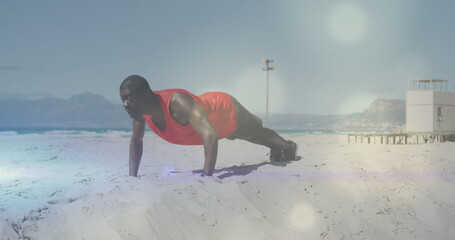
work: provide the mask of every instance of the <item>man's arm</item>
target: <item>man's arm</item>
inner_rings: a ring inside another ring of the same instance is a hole
[[[133,176],[137,177],[139,167],[143,151],[143,140],[145,129],[145,121],[142,119],[138,120],[133,118],[132,123],[133,134],[130,141],[129,160],[129,176]]]
[[[215,166],[217,157],[218,143],[218,133],[212,125],[206,113],[191,97],[186,94],[182,93],[176,93],[173,98],[175,104],[172,104],[176,107],[173,110],[185,117],[195,130],[202,138],[203,142],[205,159],[204,166],[203,170],[206,175],[211,176],[213,173]]]

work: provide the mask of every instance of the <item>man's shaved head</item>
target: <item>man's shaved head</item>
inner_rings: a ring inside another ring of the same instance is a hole
[[[141,94],[151,90],[151,89],[148,83],[145,78],[142,77],[137,75],[132,75],[128,77],[121,83],[120,87],[120,91],[127,89],[133,94],[135,95],[137,94]]]

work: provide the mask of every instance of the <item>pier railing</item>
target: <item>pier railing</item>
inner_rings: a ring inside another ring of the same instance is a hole
[[[445,142],[449,140],[453,141],[455,133],[353,133],[348,135],[348,143],[356,143],[379,144],[411,144],[428,143]]]

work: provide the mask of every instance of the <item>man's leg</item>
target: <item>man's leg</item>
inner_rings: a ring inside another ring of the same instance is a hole
[[[262,128],[261,133],[257,137],[247,140],[248,141],[253,143],[262,145],[271,148],[270,155],[270,161],[283,161],[298,160],[297,153],[297,147],[298,147],[296,143],[292,141],[287,141],[280,136],[272,130],[267,128]]]
[[[262,127],[262,121],[256,116],[252,114],[239,103],[236,99],[232,97],[235,107],[236,111],[237,123],[237,129],[232,135],[227,138],[232,139],[242,139],[250,142],[268,147],[271,149],[270,160],[275,161],[281,161],[296,160],[297,156],[297,146],[295,142],[291,141],[287,141],[271,129]]]
[[[291,150],[292,148],[292,144],[280,136],[274,131],[268,128],[262,128],[261,133],[257,137],[247,140],[248,141],[253,143],[262,145],[271,148],[269,149],[286,150]]]

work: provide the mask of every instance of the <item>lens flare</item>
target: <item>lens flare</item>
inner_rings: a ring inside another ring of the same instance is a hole
[[[331,10],[328,16],[327,22],[327,26],[328,34],[336,41],[343,44],[352,44],[357,42],[361,40],[365,35],[367,31],[368,23],[368,18],[365,12],[361,7],[354,5],[347,4],[343,4],[335,7]]]
[[[8,170],[1,168],[0,169],[0,178],[8,178],[13,177],[18,175],[18,173],[13,171]]]
[[[375,94],[365,93],[360,93],[356,94],[353,94],[344,98],[344,100],[339,102],[338,105],[337,114],[349,114],[353,113],[362,112],[375,100],[376,100],[378,96],[373,95]]]
[[[245,107],[252,113],[260,113],[265,112],[266,90],[266,73],[256,66],[253,67],[248,68],[243,71],[233,79],[230,85],[229,93],[235,97]],[[269,90],[270,112],[274,113],[286,111],[288,90],[287,86],[288,84],[277,69],[274,71],[270,72],[270,86]]]
[[[309,203],[305,202],[301,202],[292,208],[289,215],[289,225],[296,231],[300,232],[304,232],[309,230],[314,226],[316,219],[315,210]]]

